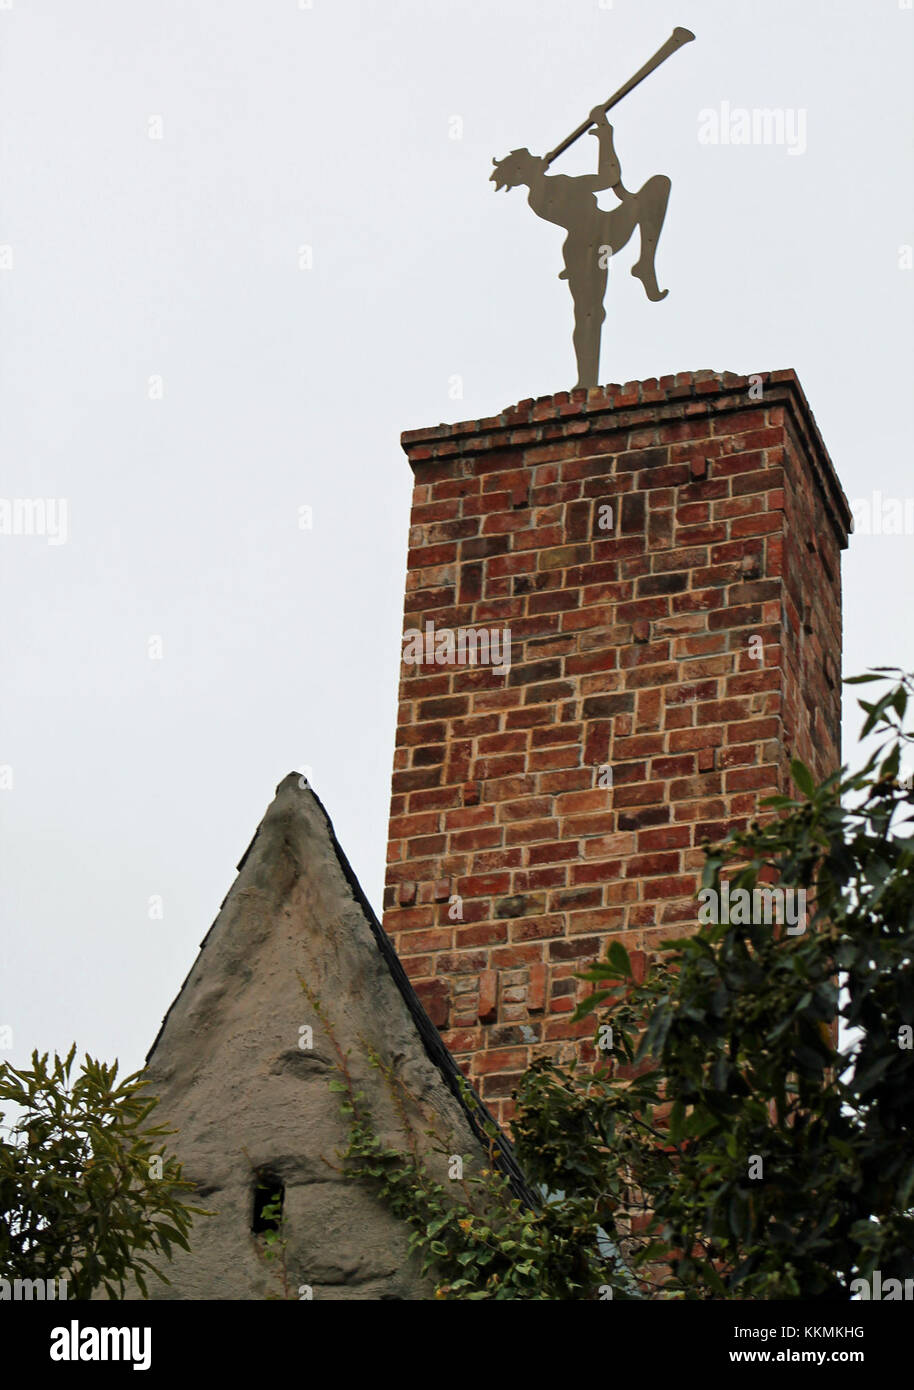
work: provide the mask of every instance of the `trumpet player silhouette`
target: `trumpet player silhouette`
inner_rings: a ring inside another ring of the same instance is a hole
[[[678,50],[696,37],[690,30],[677,26],[661,47],[612,97],[592,110],[586,120],[545,157],[534,156],[525,148],[514,150],[503,160],[493,160],[495,170],[490,176],[497,189],[527,186],[529,204],[537,215],[564,228],[568,234],[563,245],[564,269],[559,276],[568,282],[574,304],[574,345],[578,370],[578,387],[592,387],[598,383],[601,329],[605,318],[604,302],[610,258],[627,244],[637,226],[640,236],[640,256],[630,272],[641,281],[649,301],[665,299],[667,291],[658,289],[654,262],[656,249],[666,212],[671,185],[666,175],[653,175],[636,194],[625,189],[613,143],[613,131],[605,114]],[[588,130],[600,142],[597,175],[572,177],[547,175],[547,170],[554,160]],[[599,207],[595,194],[609,188],[619,200],[618,207],[605,211]]]
[[[658,286],[655,268],[655,253],[666,212],[671,182],[664,174],[651,177],[636,194],[625,189],[613,141],[613,130],[602,107],[595,107],[588,120],[599,143],[597,175],[571,176],[546,174],[551,157],[537,157],[524,147],[493,163],[495,167],[490,177],[497,190],[525,186],[529,189],[527,202],[538,216],[567,230],[563,248],[564,268],[559,277],[568,282],[574,304],[574,349],[576,355],[579,387],[595,386],[598,381],[601,329],[606,316],[604,303],[610,259],[629,242],[636,227],[640,234],[640,254],[630,273],[641,281],[648,299],[657,303],[669,293]],[[600,208],[595,194],[610,189],[620,201],[618,206],[607,211]]]

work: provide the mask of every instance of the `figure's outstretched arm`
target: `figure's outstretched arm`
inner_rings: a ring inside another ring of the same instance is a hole
[[[609,189],[617,190],[621,185],[621,168],[614,149],[613,136],[613,128],[607,121],[605,112],[600,108],[595,108],[592,114],[596,128],[589,133],[595,135],[599,143],[598,173],[587,181],[594,192]]]

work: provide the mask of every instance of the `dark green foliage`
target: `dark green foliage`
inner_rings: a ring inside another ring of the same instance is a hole
[[[877,702],[864,702],[864,734],[883,734],[885,740],[858,774],[837,773],[817,788],[801,763],[792,768],[801,798],[774,797],[763,803],[778,814],[708,853],[702,886],[719,891],[723,869],[733,885],[753,890],[762,877],[808,893],[806,932],[792,935],[766,922],[711,925],[667,948],[643,985],[636,985],[619,946],[586,977],[601,986],[578,1011],[597,1008],[613,1023],[614,1058],[636,1066],[634,1079],[583,1080],[540,1066],[524,1079],[519,1154],[529,1176],[561,1186],[583,1185],[601,1203],[601,1223],[620,1242],[626,1233],[623,1181],[644,1197],[634,1208],[653,1212],[651,1227],[626,1247],[635,1271],[663,1252],[674,1274],[666,1289],[694,1297],[848,1299],[850,1280],[880,1269],[884,1278],[914,1273],[914,880],[909,826],[914,795],[898,778],[901,751],[912,739],[903,725],[912,681],[900,676]],[[671,1107],[662,1134],[655,1123],[661,1102]]]
[[[481,1166],[466,1156],[447,1153],[442,1137],[429,1130],[429,1138],[438,1141],[450,1175],[444,1184],[435,1178],[420,1151],[407,1117],[405,1092],[393,1071],[373,1055],[371,1060],[384,1079],[410,1138],[410,1152],[384,1145],[376,1134],[361,1093],[354,1091],[344,1058],[340,1066],[342,1080],[330,1083],[342,1096],[341,1108],[351,1125],[344,1170],[347,1176],[373,1184],[388,1208],[411,1228],[408,1248],[419,1255],[421,1271],[435,1276],[435,1298],[470,1300],[578,1299],[592,1297],[601,1276],[589,1242],[590,1220],[573,1201],[530,1210],[512,1195],[504,1178],[494,1166]]]
[[[0,1279],[66,1279],[69,1298],[88,1298],[100,1286],[112,1297],[123,1297],[127,1278],[133,1277],[145,1297],[147,1290],[144,1275],[151,1272],[168,1282],[148,1256],[171,1257],[172,1246],[188,1249],[187,1235],[198,1208],[186,1206],[179,1195],[186,1187],[178,1161],[163,1154],[163,1140],[171,1132],[147,1122],[156,1104],[139,1073],[117,1082],[117,1063],[110,1067],[86,1056],[79,1074],[72,1078],[75,1044],[65,1059],[33,1053],[31,1069],[17,1070],[7,1064],[0,1066],[0,1104],[14,1105],[19,1112],[0,1137]]]

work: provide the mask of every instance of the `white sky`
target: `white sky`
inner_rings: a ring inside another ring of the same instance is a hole
[[[561,233],[488,182],[492,159],[520,145],[545,153],[636,70],[679,24],[698,35],[612,113],[627,187],[662,172],[674,182],[657,268],[669,299],[652,306],[627,272],[633,246],[612,272],[600,379],[620,382],[685,370],[797,370],[848,496],[912,497],[912,270],[899,268],[899,248],[914,241],[911,186],[912,12],[893,0],[614,0],[312,0],[0,0],[0,245],[0,316],[0,496],[68,499],[69,539],[0,535],[0,763],[13,767],[13,788],[0,791],[0,1024],[14,1027],[13,1060],[70,1044],[137,1067],[234,877],[234,868],[283,774],[306,764],[369,897],[380,905],[393,742],[411,474],[397,442],[401,429],[477,417],[574,384],[570,295],[559,279]],[[914,666],[911,608],[913,535],[855,536],[844,566],[846,674],[877,664]],[[729,105],[806,111],[806,150],[698,143],[699,111]],[[595,142],[585,137],[560,163],[571,174],[594,166]],[[859,724],[849,695],[845,759]],[[149,377],[164,379],[164,398],[149,400]],[[300,506],[313,507],[313,530],[299,529]],[[163,659],[147,656],[152,635],[163,639]],[[298,268],[303,245],[313,247],[313,269]],[[163,899],[162,920],[149,920],[151,896]]]

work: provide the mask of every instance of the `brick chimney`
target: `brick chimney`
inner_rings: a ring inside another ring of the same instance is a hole
[[[761,796],[789,788],[789,761],[797,755],[820,777],[840,763],[841,554],[851,525],[849,507],[794,371],[745,377],[703,371],[524,401],[495,417],[405,433],[401,439],[414,475],[401,675],[384,923],[421,998],[454,1055],[501,1120],[511,1118],[510,1094],[533,1057],[579,1050],[593,1024],[568,1025],[579,984],[572,978],[616,935],[630,951],[649,953],[661,939],[695,929],[702,842],[748,823]],[[460,629],[473,629],[477,638],[476,664],[458,663]],[[495,637],[484,665],[480,631]]]

